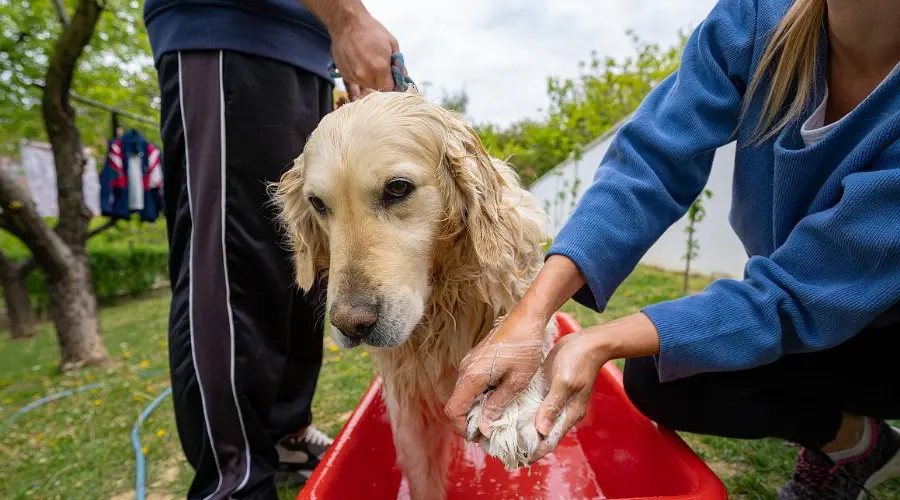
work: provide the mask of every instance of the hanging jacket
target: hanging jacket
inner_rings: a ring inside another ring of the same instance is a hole
[[[138,132],[132,129],[128,131],[120,137],[109,141],[105,164],[100,176],[101,214],[116,220],[129,218],[131,213],[138,213],[142,221],[153,222],[158,218],[163,206],[163,183],[160,154],[160,150],[141,136]]]

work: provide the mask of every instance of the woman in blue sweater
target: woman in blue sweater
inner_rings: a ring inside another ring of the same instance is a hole
[[[750,257],[742,280],[717,280],[702,293],[646,307],[640,314],[586,329],[559,342],[543,365],[552,385],[535,425],[546,438],[534,459],[547,454],[582,416],[599,368],[610,359],[626,358],[625,386],[634,404],[656,422],[674,429],[737,438],[780,437],[803,445],[793,478],[780,493],[782,499],[856,499],[877,483],[900,473],[900,434],[883,420],[900,417],[900,380],[893,366],[900,346],[900,208],[900,10],[889,0],[721,0],[688,40],[679,70],[653,91],[617,135],[580,204],[554,242],[544,268],[526,296],[495,333],[463,360],[460,380],[446,410],[460,431],[474,397],[493,387],[480,429],[489,436],[490,423],[513,395],[522,390],[541,364],[540,353],[530,347],[554,312],[573,296],[600,310],[656,238],[681,217],[705,185],[716,148],[737,140],[731,223]]]

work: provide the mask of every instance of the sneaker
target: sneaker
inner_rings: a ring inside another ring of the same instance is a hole
[[[798,456],[793,478],[779,493],[778,500],[861,500],[875,497],[870,493],[877,485],[887,480],[900,475],[900,429],[893,428],[883,422],[873,421],[871,444],[865,452],[858,456],[834,462],[826,453],[805,448]]]
[[[275,479],[279,485],[303,485],[317,466],[333,440],[314,427],[311,426],[301,433],[287,436],[276,443],[275,447],[279,457],[279,464]]]

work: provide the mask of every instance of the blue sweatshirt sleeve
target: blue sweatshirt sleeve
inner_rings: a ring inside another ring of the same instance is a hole
[[[718,280],[702,293],[650,306],[643,309],[660,331],[661,353],[657,360],[660,379],[666,381],[704,372],[746,369],[774,361],[783,355],[831,348],[849,339],[900,300],[900,170],[900,154],[894,154],[881,168],[850,174],[842,180],[842,198],[832,208],[806,216],[791,232],[783,245],[767,258],[757,256],[750,259],[746,267],[744,280]]]
[[[548,255],[565,255],[576,264],[584,276],[599,310],[604,309],[610,296],[637,264],[640,258],[668,227],[684,215],[707,181],[716,149],[729,142],[736,127],[752,62],[757,6],[754,0],[721,0],[692,34],[685,47],[679,70],[664,81],[648,95],[629,122],[622,127],[611,144],[590,186],[567,222],[555,239]]]

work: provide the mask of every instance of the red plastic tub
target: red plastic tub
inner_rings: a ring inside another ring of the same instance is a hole
[[[452,461],[448,484],[448,500],[481,498],[490,499],[544,499],[565,500],[606,498],[613,499],[702,500],[726,499],[727,495],[722,483],[706,465],[675,433],[658,427],[639,413],[626,397],[622,384],[622,373],[609,362],[598,377],[587,414],[554,452],[528,469],[506,472],[499,461],[485,455],[477,445],[460,442]],[[405,482],[399,469],[389,457],[395,456],[391,433],[381,395],[382,380],[377,378],[369,388],[320,465],[299,495],[298,500],[398,499],[408,496]],[[578,330],[579,326],[570,316],[559,314],[557,318],[561,336]]]

